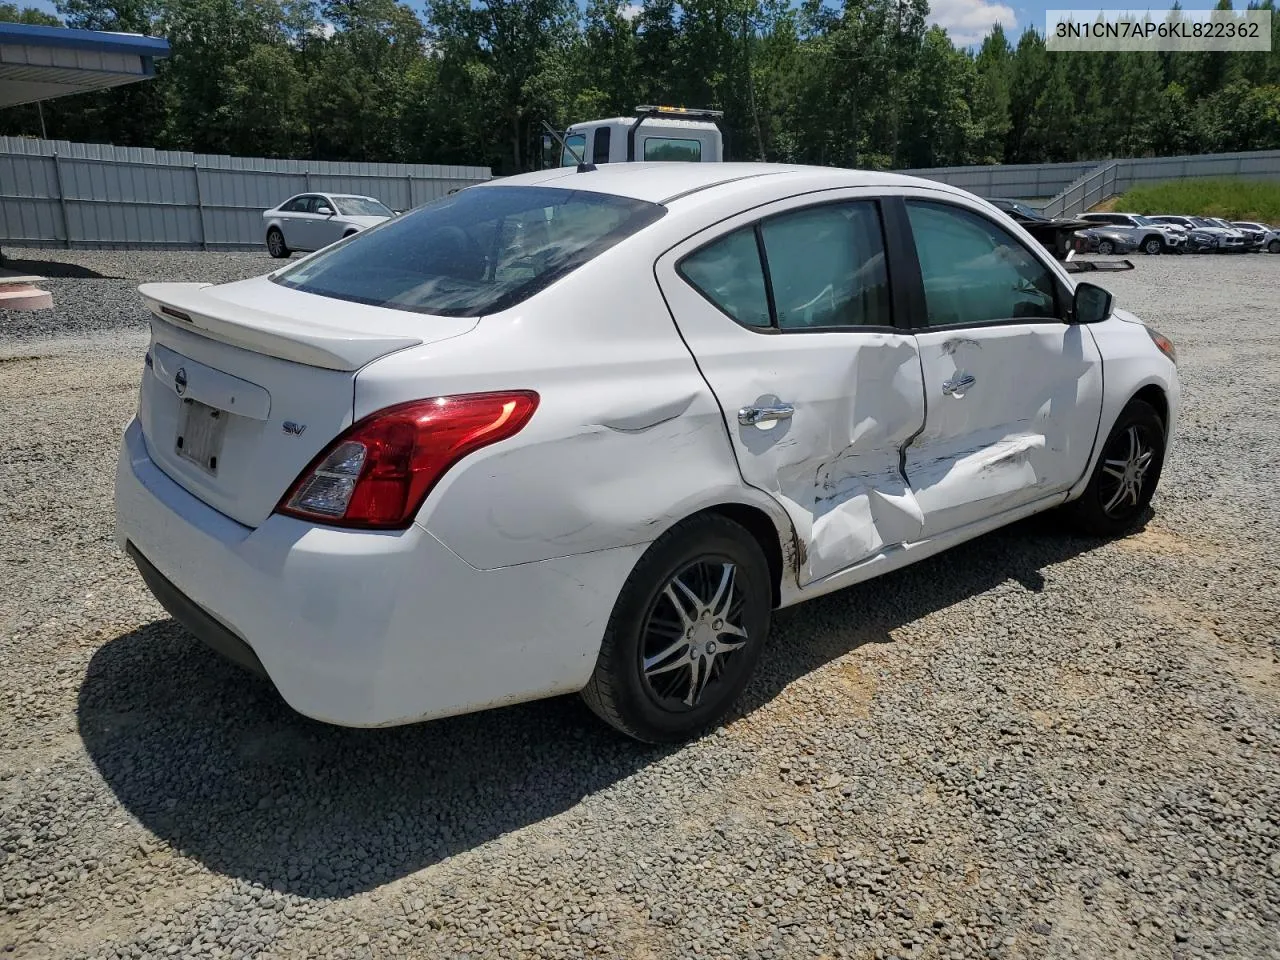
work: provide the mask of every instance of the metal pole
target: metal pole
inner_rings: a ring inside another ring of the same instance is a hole
[[[67,203],[64,190],[60,158],[56,150],[53,155],[55,170],[55,183],[58,193],[64,232],[64,246],[69,249],[71,245],[70,231],[67,210]]]
[[[47,140],[47,136],[41,101],[37,101],[37,106],[41,131],[41,138]]]
[[[192,164],[195,177],[196,191],[196,198],[200,228],[201,250],[208,251],[207,228],[205,220],[205,211],[202,196],[201,172],[197,162]]]
[[[311,183],[311,173],[308,168],[305,172],[305,178],[306,190],[309,194],[312,190]]]
[[[413,192],[413,187],[414,179],[412,173],[408,173],[406,176],[408,187],[408,193],[406,211],[412,209],[414,205]]]

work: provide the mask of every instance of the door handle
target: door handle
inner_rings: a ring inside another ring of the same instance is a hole
[[[946,381],[942,384],[942,392],[946,395],[956,395],[961,394],[968,388],[972,386],[976,383],[976,377],[970,374],[962,374]]]
[[[744,407],[738,411],[738,422],[743,425],[756,425],[791,418],[794,413],[793,405],[785,403],[777,403],[779,404]]]

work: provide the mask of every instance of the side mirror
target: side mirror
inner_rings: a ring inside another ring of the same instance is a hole
[[[336,213],[332,208],[326,205],[322,205],[316,209],[317,214],[324,216],[332,216]]]
[[[1087,282],[1080,282],[1076,287],[1074,292],[1071,322],[1075,324],[1089,324],[1103,321],[1112,313],[1113,297],[1109,291],[1097,285]]]

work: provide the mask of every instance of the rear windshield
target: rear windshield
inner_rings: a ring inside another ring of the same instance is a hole
[[[666,208],[652,203],[598,193],[537,187],[484,186],[466,189],[338,243],[272,277],[275,282],[296,289],[337,299],[444,316],[473,316],[502,310],[519,303],[661,217]]]
[[[338,205],[338,213],[349,216],[381,216],[390,217],[392,214],[391,210],[377,200],[358,197],[333,197],[334,202]]]

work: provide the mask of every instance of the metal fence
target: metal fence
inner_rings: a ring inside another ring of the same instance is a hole
[[[1250,180],[1280,180],[1280,150],[1156,158],[1121,159],[1075,163],[954,167],[906,170],[900,172],[957,186],[983,197],[1004,197],[1027,200],[1050,198],[1042,207],[1047,216],[1073,216],[1112,196],[1123,193],[1132,187],[1174,180],[1202,178],[1238,178]]]
[[[99,247],[157,247],[230,249],[260,246],[263,242],[262,212],[293,195],[309,191],[374,195],[392,209],[406,210],[492,176],[486,167],[283,160],[231,157],[0,136],[0,242],[34,246]]]
[[[375,196],[394,209],[409,209],[461,187],[493,178],[489,167],[280,160],[237,157],[0,137],[0,241],[30,246],[242,248],[263,244],[261,212],[290,196],[305,191],[353,193]],[[1046,164],[970,166],[906,170],[900,172],[948,183],[986,197],[1007,197],[1040,201],[1047,216],[1073,216],[1132,186],[1185,178],[1216,177],[1280,180],[1280,150],[1242,153]]]

